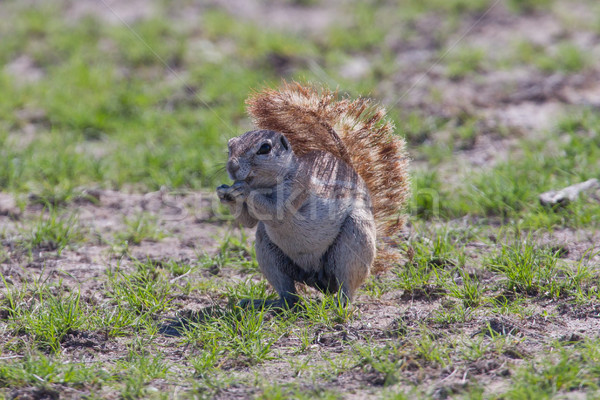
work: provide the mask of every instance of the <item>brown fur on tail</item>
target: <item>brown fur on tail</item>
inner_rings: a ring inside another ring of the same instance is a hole
[[[284,82],[278,90],[266,89],[253,95],[246,101],[249,113],[258,128],[272,130],[284,133],[291,143],[295,153],[301,155],[314,150],[320,150],[329,152],[349,163],[364,180],[371,194],[378,237],[389,237],[395,235],[404,224],[405,218],[402,212],[408,198],[410,185],[408,174],[409,159],[405,149],[405,139],[393,134],[394,126],[386,116],[385,109],[365,98],[359,98],[355,100],[339,99],[338,94],[327,89]],[[393,252],[384,248],[379,250],[373,269],[375,273],[380,271],[395,258]]]

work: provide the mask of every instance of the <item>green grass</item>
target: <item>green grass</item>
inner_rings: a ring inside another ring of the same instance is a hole
[[[118,375],[122,374],[124,377],[120,378],[124,384],[121,390],[121,397],[125,399],[135,399],[145,397],[153,393],[147,389],[148,383],[155,379],[164,379],[167,375],[170,367],[164,362],[162,356],[152,356],[147,354],[130,351],[126,358],[116,364],[116,370]]]
[[[0,89],[4,94],[0,109],[11,118],[0,128],[0,187],[18,191],[42,192],[54,189],[68,192],[81,185],[100,184],[111,187],[133,184],[152,189],[164,186],[197,188],[223,179],[213,168],[220,161],[227,138],[239,132],[238,123],[243,116],[243,100],[258,83],[274,80],[276,73],[263,68],[270,54],[283,55],[310,52],[310,44],[290,37],[271,34],[250,24],[241,24],[222,13],[206,13],[205,35],[207,39],[232,40],[240,46],[233,53],[213,62],[200,62],[202,56],[190,50],[180,31],[174,29],[164,20],[143,20],[131,26],[139,37],[123,26],[109,26],[91,18],[61,26],[58,11],[51,7],[47,10],[23,11],[18,21],[35,26],[17,32],[15,41],[21,47],[5,56],[7,60],[22,54],[31,57],[46,76],[40,82],[21,85],[5,74],[0,74]],[[18,116],[17,110],[41,110],[42,116],[36,124],[36,141],[15,146],[18,136],[10,132],[30,122]],[[185,80],[175,70],[190,69]]]
[[[518,399],[536,398],[545,399],[555,398],[559,394],[583,388],[590,389],[590,394],[594,396],[598,394],[598,359],[600,355],[598,351],[598,343],[594,340],[587,340],[575,347],[562,344],[557,344],[551,354],[536,362],[532,362],[518,371],[512,379],[511,389],[505,393],[507,397]]]
[[[0,387],[4,387],[17,388],[31,385],[36,387],[48,389],[51,393],[57,391],[52,389],[54,385],[63,385],[69,387],[80,388],[88,386],[94,387],[98,387],[104,382],[111,380],[110,374],[94,365],[89,366],[84,363],[64,363],[59,360],[53,358],[42,354],[34,353],[16,362],[0,364]]]
[[[23,237],[19,244],[30,252],[42,250],[56,251],[59,256],[67,246],[83,241],[84,236],[77,223],[78,221],[76,214],[66,215],[59,215],[58,211],[53,207],[46,213],[44,212],[40,213],[39,219],[35,221],[33,227],[23,230]]]
[[[294,387],[297,385],[288,385],[284,386],[276,385],[268,386],[264,388],[261,395],[256,398],[265,400],[269,399],[280,400],[291,398],[303,400],[315,399],[334,400],[342,398],[340,394],[334,391],[323,388],[308,390],[303,390],[302,388]]]
[[[359,366],[363,369],[369,369],[382,375],[384,386],[389,386],[398,382],[400,378],[399,372],[402,368],[405,360],[399,355],[399,351],[393,344],[388,347],[380,347],[367,345],[365,346],[357,346],[355,350],[359,356]]]
[[[248,239],[244,231],[241,231],[239,238],[231,234],[227,234],[221,241],[217,255],[213,258],[211,262],[218,267],[229,266],[233,266],[240,269],[245,272],[258,272],[258,265],[256,261],[256,255],[254,246]]]
[[[155,264],[150,261],[144,263],[138,261],[135,266],[137,271],[133,273],[126,273],[118,268],[108,273],[108,283],[110,295],[117,304],[125,303],[140,315],[152,315],[167,309],[171,300],[168,295],[171,289],[171,284],[162,271],[156,268]]]
[[[412,178],[412,197],[409,205],[411,210],[411,214],[421,219],[427,220],[440,217],[440,211],[442,206],[440,203],[440,195],[442,186],[436,171],[414,171]]]
[[[381,25],[377,23],[381,15],[376,8],[370,6],[370,5],[357,2],[352,11],[351,18],[352,24],[349,26],[341,26],[332,28],[327,41],[327,45],[335,49],[341,49],[347,51],[367,50],[379,45],[385,38],[385,30],[381,29]],[[347,35],[348,29],[357,29],[365,33],[360,35]],[[372,29],[365,29],[368,25]]]
[[[450,296],[460,300],[465,309],[478,307],[484,300],[483,286],[476,274],[472,275],[459,268],[455,273],[457,277],[447,281],[449,285],[445,288]]]
[[[80,293],[53,294],[49,289],[42,287],[34,295],[19,290],[7,291],[2,308],[6,316],[7,328],[23,340],[31,343],[40,348],[56,352],[60,350],[62,340],[68,333],[78,330],[87,324],[87,319],[85,306],[81,301]],[[4,276],[2,281],[6,284]]]
[[[590,60],[586,52],[572,42],[566,40],[559,43],[553,49],[547,49],[542,46],[536,45],[526,41],[517,43],[515,52],[515,56],[518,61],[528,64],[533,64],[542,71],[546,73],[555,73],[560,72],[564,73],[573,72],[579,72],[590,66]]]
[[[539,203],[538,196],[545,191],[559,189],[600,175],[600,169],[596,161],[600,155],[598,149],[597,123],[600,115],[590,110],[562,119],[554,132],[547,132],[547,138],[553,140],[539,141],[523,139],[519,144],[519,154],[480,172],[471,172],[469,181],[450,187],[442,185],[436,171],[417,171],[411,205],[412,213],[423,219],[437,218],[446,220],[466,215],[478,216],[503,221],[518,221],[522,227],[532,229],[566,226],[580,227],[589,226],[597,226],[599,206],[597,202],[583,198],[565,207],[550,208],[542,207]]]
[[[117,233],[116,238],[119,241],[125,242],[136,245],[141,243],[144,240],[153,241],[157,241],[165,237],[166,235],[159,226],[158,218],[151,214],[141,213],[128,218],[124,217],[125,229],[122,231]]]
[[[280,323],[270,318],[265,310],[254,310],[249,313],[237,308],[231,310],[224,310],[213,316],[209,315],[202,317],[200,321],[188,324],[184,332],[185,342],[203,349],[201,358],[196,358],[194,364],[197,374],[203,375],[218,365],[227,361],[236,365],[252,365],[273,357],[271,353],[272,346],[283,334]]]
[[[510,0],[508,3],[509,7],[516,12],[523,13],[530,13],[535,11],[544,10],[550,9],[554,1],[552,0]]]
[[[541,294],[551,297],[557,297],[561,295],[561,288],[559,285],[559,272],[557,253],[553,253],[551,249],[541,249],[532,244],[530,238],[522,240],[517,238],[514,243],[503,245],[498,255],[491,258],[488,262],[488,268],[495,272],[500,272],[506,276],[506,290],[513,291],[526,295],[536,295]]]
[[[336,325],[341,324],[348,323],[354,319],[359,317],[358,311],[351,307],[344,305],[342,301],[342,295],[341,288],[335,296],[328,295],[323,297],[322,301],[316,301],[311,298],[301,296],[298,306],[299,315],[306,319],[316,326],[322,326],[332,328]]]
[[[447,73],[449,78],[457,80],[465,77],[470,74],[475,73],[481,70],[486,55],[484,50],[479,48],[460,48],[452,51],[448,60],[446,60],[447,64]]]

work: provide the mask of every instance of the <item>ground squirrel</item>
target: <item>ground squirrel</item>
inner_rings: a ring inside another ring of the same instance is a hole
[[[337,93],[325,89],[284,82],[279,90],[264,90],[247,99],[248,111],[259,130],[254,130],[232,139],[228,143],[229,155],[227,170],[234,184],[217,187],[217,193],[221,202],[229,206],[237,221],[247,227],[256,227],[256,255],[261,271],[280,296],[275,305],[290,308],[297,300],[295,282],[301,282],[328,293],[342,292],[342,301],[352,300],[356,290],[367,278],[370,272],[382,270],[393,258],[393,253],[382,245],[382,239],[394,235],[405,221],[401,212],[409,193],[408,162],[404,140],[393,134],[393,125],[385,116],[384,109],[364,98],[355,100],[339,99]]]

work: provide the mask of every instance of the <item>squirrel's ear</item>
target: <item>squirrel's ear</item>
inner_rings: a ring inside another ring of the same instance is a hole
[[[289,150],[290,145],[287,139],[283,134],[281,137],[281,143],[285,150]]]

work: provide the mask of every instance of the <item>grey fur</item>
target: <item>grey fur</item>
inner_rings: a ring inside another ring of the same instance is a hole
[[[295,282],[301,282],[326,292],[337,292],[340,287],[344,297],[342,301],[352,300],[356,290],[367,278],[375,257],[376,228],[369,194],[363,181],[349,165],[327,152],[316,151],[297,158],[284,135],[273,131],[251,131],[229,141],[229,157],[227,169],[234,182],[232,186],[223,185],[216,189],[220,200],[229,207],[239,223],[247,227],[257,226],[256,241],[257,260],[263,274],[280,295],[278,306],[291,306],[297,301]],[[267,154],[257,154],[262,150],[271,149]]]

